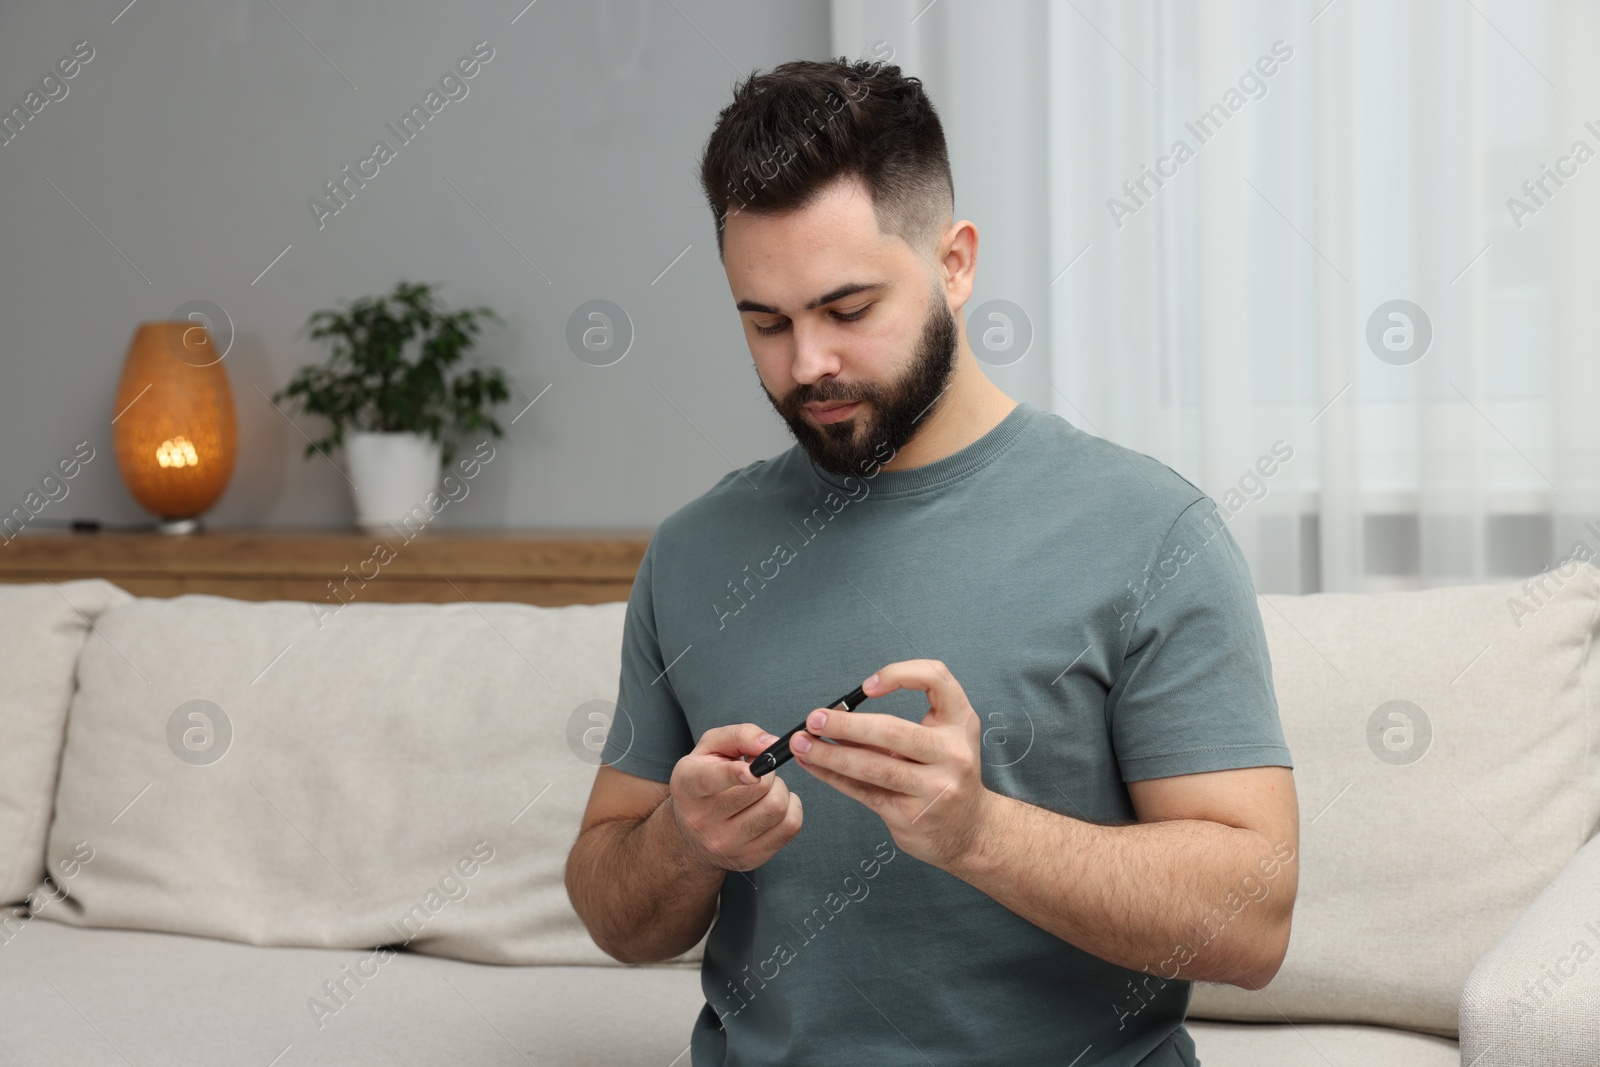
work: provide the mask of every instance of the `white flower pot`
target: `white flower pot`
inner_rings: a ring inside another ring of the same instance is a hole
[[[429,523],[435,514],[426,504],[427,496],[436,490],[441,468],[442,446],[425,435],[407,432],[352,432],[345,435],[344,445],[358,525],[370,532],[388,531],[395,527],[417,530]]]

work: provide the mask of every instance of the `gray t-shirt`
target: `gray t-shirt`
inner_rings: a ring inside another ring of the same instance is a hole
[[[819,469],[799,446],[732,472],[660,524],[641,562],[625,618],[618,706],[602,758],[624,772],[664,782],[706,729],[751,721],[779,735],[889,662],[928,657],[946,663],[983,721],[982,775],[987,788],[1064,815],[1102,822],[1136,820],[1125,781],[1291,762],[1278,717],[1267,647],[1248,567],[1212,500],[1157,460],[1078,430],[1060,417],[1022,402],[989,432],[958,452],[918,468],[840,476]],[[1152,954],[1148,974],[1108,963],[1028,922],[966,882],[899,851],[879,816],[790,762],[777,771],[804,803],[804,826],[796,838],[757,870],[727,874],[701,968],[705,1003],[692,1032],[692,1065],[831,1064],[1186,1065],[1198,1062],[1183,1024],[1191,983],[1156,977],[1170,952]],[[870,700],[858,710],[922,720],[927,695],[913,689]],[[1133,878],[1129,893],[1153,894],[1151,882]]]

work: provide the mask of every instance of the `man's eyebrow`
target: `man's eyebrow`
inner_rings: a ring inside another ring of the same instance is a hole
[[[842,285],[808,302],[803,309],[809,311],[860,292],[880,290],[886,287],[886,282],[873,283],[855,282]],[[736,305],[736,309],[741,312],[753,312],[769,314],[781,314],[777,308],[751,300],[741,300]]]

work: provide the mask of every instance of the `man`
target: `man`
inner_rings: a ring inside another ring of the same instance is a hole
[[[1297,805],[1260,616],[1243,557],[1207,495],[1165,466],[1006,396],[983,375],[955,318],[974,288],[977,229],[954,215],[943,131],[918,82],[897,69],[841,62],[791,62],[741,84],[706,146],[700,177],[718,225],[719,249],[763,389],[797,446],[733,472],[661,523],[643,558],[626,614],[617,714],[566,874],[569,897],[598,945],[624,963],[666,960],[706,940],[692,1064],[1196,1064],[1194,1045],[1182,1024],[1194,979],[1261,988],[1285,955],[1296,885]],[[816,714],[791,742],[797,758],[757,780],[746,765],[784,730],[864,679],[868,701],[855,711]]]

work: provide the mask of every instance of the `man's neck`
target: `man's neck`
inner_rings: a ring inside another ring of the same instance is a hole
[[[880,469],[887,471],[905,470],[927,465],[963,449],[994,429],[1019,404],[991,382],[975,366],[971,366],[970,375],[978,380],[956,381],[958,375],[952,375],[952,384],[924,422],[922,429]]]

